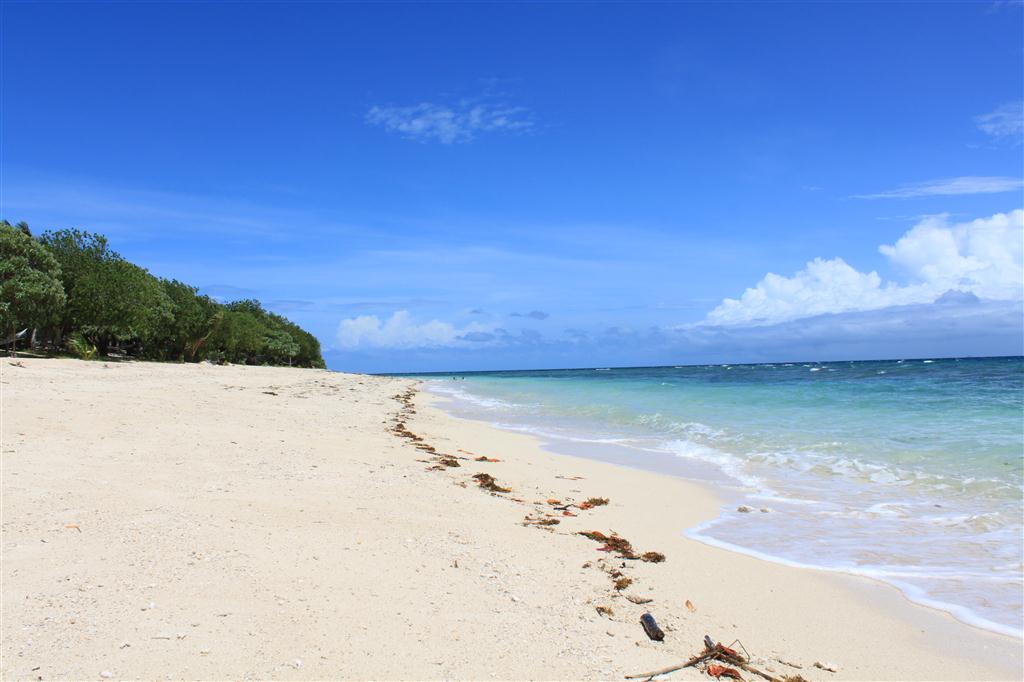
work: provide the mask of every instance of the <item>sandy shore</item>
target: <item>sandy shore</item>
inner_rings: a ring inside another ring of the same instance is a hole
[[[34,360],[2,360],[2,679],[441,679],[616,679],[680,662],[700,651],[705,633],[727,644],[739,638],[756,666],[776,676],[800,675],[809,680],[888,679],[1021,679],[1021,641],[964,626],[945,614],[911,604],[893,588],[863,579],[775,565],[687,540],[679,530],[716,515],[719,502],[708,490],[681,479],[547,452],[532,438],[446,416],[422,393],[398,401],[416,382],[297,369]],[[615,560],[578,531],[619,532],[639,552],[663,552],[665,563]],[[564,516],[545,500],[580,501],[593,496],[609,498],[610,504]],[[648,641],[637,620],[648,609],[667,633],[663,643]],[[486,472],[513,492],[490,495],[471,476]],[[457,458],[458,467],[443,467],[428,447]],[[613,587],[613,570],[635,581],[620,592]],[[712,679],[694,668],[669,679]],[[558,525],[523,525],[527,517],[559,520]],[[394,432],[399,420],[422,441]],[[838,669],[834,674],[813,666],[816,661]]]

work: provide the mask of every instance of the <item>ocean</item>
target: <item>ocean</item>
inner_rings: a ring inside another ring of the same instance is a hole
[[[443,407],[454,414],[537,435],[554,451],[621,461],[692,478],[716,487],[727,501],[719,516],[696,528],[679,528],[693,539],[779,562],[863,575],[892,583],[914,601],[948,611],[963,622],[1020,637],[1024,630],[1022,520],[1024,493],[1024,357],[975,359],[943,359],[485,372],[423,375],[429,390],[448,399]]]

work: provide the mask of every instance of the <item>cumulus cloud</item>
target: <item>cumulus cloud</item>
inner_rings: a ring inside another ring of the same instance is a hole
[[[935,304],[892,306],[883,309],[829,314],[761,326],[698,326],[677,330],[676,343],[694,361],[763,362],[803,360],[828,360],[838,358],[884,358],[981,355],[1018,355],[1024,350],[1021,321],[1024,310],[1021,301],[979,301],[968,295],[964,297],[953,295]]]
[[[507,132],[522,132],[532,128],[533,122],[530,111],[524,107],[473,100],[463,100],[453,105],[444,105],[425,102],[410,106],[372,106],[364,117],[368,124],[381,127],[388,131],[419,142],[437,141],[446,144],[469,142],[484,133]]]
[[[914,198],[932,196],[948,196],[1002,193],[1021,190],[1024,186],[1024,179],[1015,177],[1001,176],[964,176],[955,178],[943,179],[905,185],[895,189],[871,194],[855,195],[851,198],[861,199]]]
[[[922,220],[893,244],[880,246],[879,251],[907,276],[907,283],[884,282],[876,272],[860,272],[840,258],[813,260],[791,277],[769,273],[738,299],[727,298],[707,315],[702,324],[716,326],[767,325],[820,315],[875,310],[895,306],[932,303],[942,298],[963,301],[971,298],[1002,301],[1024,300],[1024,210],[1018,210],[964,223],[949,224],[947,215],[932,216]]]
[[[399,310],[383,321],[377,315],[363,315],[342,320],[339,325],[336,336],[336,347],[343,349],[364,349],[373,348],[400,349],[465,346],[489,340],[488,330],[476,322],[459,329],[450,323],[436,320],[420,323],[415,322],[407,311]]]
[[[975,122],[980,130],[997,139],[1004,140],[1009,140],[1016,144],[1020,144],[1024,135],[1024,101],[1018,101],[1002,105],[990,113],[975,117]]]

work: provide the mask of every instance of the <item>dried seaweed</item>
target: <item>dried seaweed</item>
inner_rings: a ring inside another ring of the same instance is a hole
[[[641,555],[641,560],[645,562],[654,563],[660,563],[665,561],[665,555],[658,552],[650,551]]]
[[[634,582],[633,579],[625,576],[618,578],[613,583],[614,587],[617,591],[621,591],[627,588]]]
[[[538,518],[528,515],[524,519],[523,525],[529,525],[547,527],[557,525],[561,522],[556,518]]]
[[[491,475],[486,473],[477,473],[472,478],[477,481],[479,487],[492,492],[499,493],[506,493],[511,492],[511,489],[499,486]]]
[[[635,559],[639,558],[629,541],[613,533],[609,536],[597,531],[584,531],[578,533],[594,541],[604,543],[598,550],[600,551],[613,552],[617,553],[620,557],[627,559]]]

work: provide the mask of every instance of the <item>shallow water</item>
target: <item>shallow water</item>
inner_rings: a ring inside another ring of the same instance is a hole
[[[1024,628],[1022,522],[1024,487],[1024,357],[1007,358],[808,363],[473,373],[458,376],[429,375],[431,390],[454,399],[452,410],[506,427],[579,444],[616,444],[664,461],[665,452],[691,463],[694,477],[707,479],[709,464],[719,471],[715,484],[729,486],[753,512],[741,513],[731,504],[716,520],[687,532],[696,539],[780,561],[872,576],[899,586],[911,599],[946,609],[965,622],[1019,636]]]

